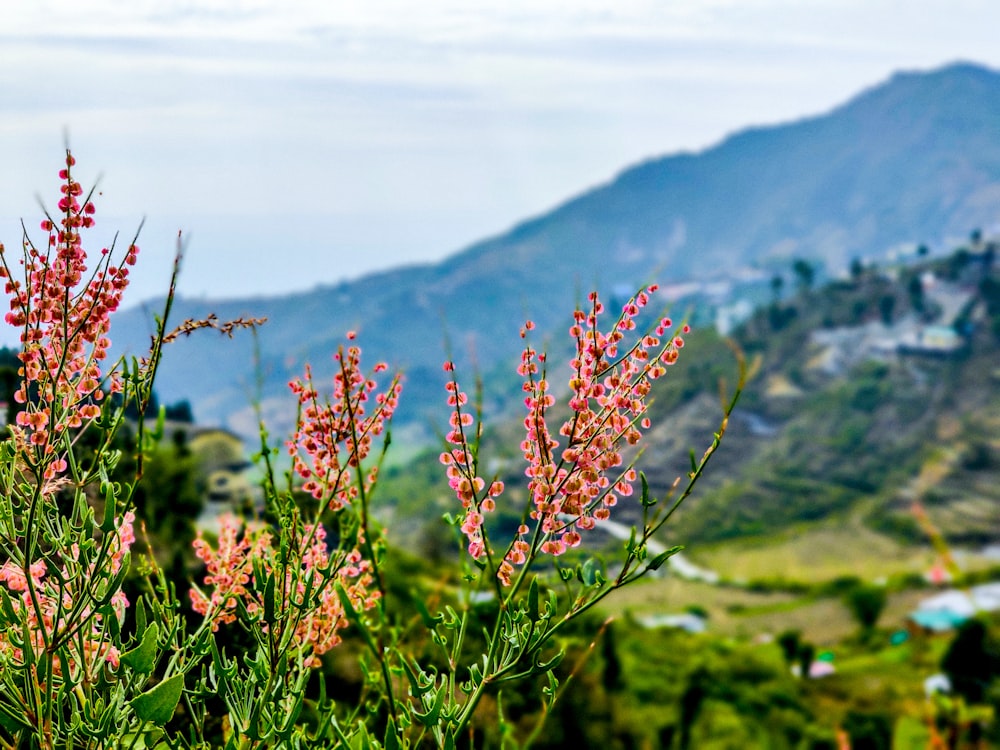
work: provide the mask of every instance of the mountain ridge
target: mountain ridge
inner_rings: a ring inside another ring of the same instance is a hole
[[[319,378],[330,372],[329,358],[346,330],[356,329],[366,353],[407,370],[409,395],[422,408],[400,411],[401,422],[425,420],[426,402],[434,396],[447,337],[453,342],[451,355],[487,370],[515,357],[521,344],[516,331],[529,316],[546,335],[560,329],[576,301],[594,286],[608,295],[622,295],[657,275],[662,282],[729,278],[741,267],[767,275],[785,272],[793,259],[803,258],[834,274],[855,258],[866,258],[900,244],[946,245],[948,239],[997,222],[1000,188],[1000,73],[973,64],[960,62],[931,72],[901,72],[825,113],[787,123],[744,129],[701,151],[657,156],[622,170],[611,179],[501,233],[471,244],[439,263],[409,265],[296,294],[223,301],[177,299],[176,320],[215,312],[221,318],[268,316],[270,320],[257,337],[265,383],[259,397],[280,412],[287,382],[310,360]],[[234,424],[247,416],[248,388],[255,382],[252,341],[244,335],[225,347],[203,335],[179,342],[164,364],[159,389],[163,400],[192,399],[198,419]],[[121,349],[139,350],[149,341],[149,316],[133,309],[116,315],[115,340]]]

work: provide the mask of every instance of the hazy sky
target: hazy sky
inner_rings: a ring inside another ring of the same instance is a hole
[[[191,234],[182,293],[224,297],[298,290],[406,262],[435,260],[547,209],[646,157],[706,147],[746,125],[776,123],[829,109],[900,69],[927,69],[963,58],[1000,68],[1000,4],[990,0],[647,0],[507,0],[503,2],[326,0],[4,0],[0,39],[0,242],[18,248],[20,216],[37,228],[39,194],[53,206],[65,131],[69,134],[85,182],[103,176],[92,246],[107,242],[116,228],[127,234],[146,216],[134,302],[162,291],[176,232]]]

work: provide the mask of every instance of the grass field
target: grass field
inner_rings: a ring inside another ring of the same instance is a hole
[[[717,572],[725,579],[735,581],[774,580],[779,579],[804,582],[828,581],[839,577],[854,576],[867,581],[878,581],[905,574],[924,574],[935,562],[935,554],[930,547],[906,546],[856,523],[848,522],[841,525],[792,529],[768,538],[732,540],[713,545],[692,547],[684,551],[694,562]],[[971,571],[986,566],[990,562],[973,553],[958,551],[955,556]]]
[[[746,539],[685,549],[692,561],[721,575],[722,579],[736,584],[757,581],[820,584],[851,576],[870,582],[880,582],[907,574],[923,574],[935,561],[934,552],[928,547],[905,546],[858,523],[845,522],[841,525],[827,524],[796,529],[764,539]],[[604,609],[610,614],[642,616],[655,614],[680,613],[694,606],[709,613],[709,629],[713,634],[748,639],[773,636],[787,630],[800,630],[806,639],[820,645],[836,643],[857,634],[858,627],[850,611],[838,596],[797,595],[781,591],[756,591],[737,585],[718,586],[668,577],[648,581],[614,595]],[[888,632],[905,627],[907,615],[933,591],[914,589],[892,592],[878,624]],[[976,555],[957,553],[956,557],[964,568],[974,570],[990,562]]]
[[[604,609],[608,614],[641,617],[645,615],[684,612],[689,606],[704,609],[709,615],[709,629],[713,634],[746,639],[775,636],[786,630],[799,630],[806,639],[819,645],[833,644],[856,634],[858,627],[850,612],[837,597],[818,598],[781,593],[758,593],[739,588],[684,581],[675,577],[650,581],[623,591],[610,598]],[[906,616],[928,592],[918,591],[905,591],[892,594],[879,622],[880,627],[890,631],[904,627]]]

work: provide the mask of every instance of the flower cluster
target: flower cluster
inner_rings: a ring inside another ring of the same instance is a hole
[[[258,573],[275,577],[275,622],[289,622],[293,629],[292,644],[310,651],[307,665],[318,666],[318,657],[341,642],[339,631],[348,624],[335,585],[342,587],[355,610],[362,611],[373,607],[379,595],[372,587],[368,564],[357,550],[331,557],[326,544],[326,532],[322,525],[306,525],[296,547],[288,555],[295,563],[279,564],[279,552],[275,550],[271,534],[265,530],[240,530],[242,524],[233,515],[222,516],[217,549],[213,549],[200,533],[194,544],[196,553],[208,569],[203,583],[212,589],[208,595],[196,587],[189,592],[193,609],[211,620],[213,631],[221,624],[234,622],[241,605],[253,619],[265,612],[264,588],[256,578]],[[266,633],[270,627],[266,622],[263,627]]]
[[[521,444],[531,504],[530,524],[521,524],[497,572],[502,581],[509,582],[515,568],[537,552],[559,555],[581,543],[581,532],[610,517],[610,510],[623,497],[631,496],[637,473],[623,458],[624,446],[635,446],[651,423],[646,415],[652,382],[662,376],[677,359],[684,342],[682,335],[667,334],[674,324],[669,318],[661,318],[650,332],[634,335],[636,341],[626,346],[625,337],[638,328],[636,320],[657,288],[655,284],[641,291],[627,303],[610,331],[601,332],[599,325],[604,308],[596,293],[589,295],[589,310],[576,310],[569,334],[574,339],[576,353],[571,361],[572,375],[568,381],[570,414],[554,436],[548,427],[548,411],[557,403],[545,373],[546,356],[526,345],[517,371],[524,379],[526,415],[523,423],[526,434]],[[477,476],[467,431],[473,420],[462,408],[467,399],[453,378],[448,386],[453,428],[447,439],[457,447],[441,456],[452,486],[465,509],[462,528],[468,538],[470,555],[479,559],[486,551],[483,540],[483,513],[493,509],[503,486],[495,481],[483,495],[486,482]],[[522,339],[534,327],[529,321],[522,332]],[[680,333],[690,331],[685,324]]]
[[[307,367],[304,379],[292,381],[289,386],[299,399],[300,412],[296,431],[286,445],[293,461],[293,469],[304,481],[303,488],[323,505],[335,510],[353,502],[360,490],[352,472],[361,470],[362,463],[370,452],[373,438],[381,434],[397,406],[401,387],[398,377],[393,379],[384,391],[376,393],[377,382],[362,371],[360,361],[361,349],[352,344],[345,350],[342,346],[334,357],[337,367],[331,401],[322,402],[313,383],[311,372]],[[376,479],[374,467],[366,478],[365,486],[370,487]],[[378,363],[374,368],[375,375],[388,369],[386,363]],[[369,414],[369,401],[374,401],[374,407]],[[348,340],[354,340],[355,334],[349,331]]]
[[[469,437],[474,421],[472,414],[464,408],[468,402],[467,394],[461,390],[454,376],[454,365],[451,361],[444,363],[444,370],[452,375],[446,386],[448,393],[448,403],[451,408],[450,421],[450,431],[445,438],[453,447],[440,455],[440,462],[446,466],[449,485],[461,502],[464,512],[461,528],[468,541],[468,553],[476,560],[482,559],[487,552],[486,541],[483,535],[484,514],[493,511],[496,506],[496,499],[504,492],[504,484],[498,480],[492,481],[487,490],[485,480],[477,473],[477,457],[470,444]]]
[[[42,251],[25,237],[22,260],[23,280],[13,272],[0,245],[0,278],[6,278],[5,289],[11,300],[6,322],[22,329],[21,384],[14,399],[25,407],[18,415],[14,434],[20,445],[34,447],[37,460],[55,455],[58,437],[95,419],[100,413],[98,402],[103,398],[101,363],[108,354],[109,315],[118,308],[123,291],[128,285],[129,267],[135,265],[138,249],[133,243],[126,251],[123,266],[112,265],[112,251],[105,248],[95,268],[88,271],[87,256],[82,244],[81,230],[94,226],[95,206],[72,175],[75,158],[67,151],[64,169],[60,171],[62,199],[57,203],[61,216],[57,224],[50,216],[41,222],[41,228],[48,233],[48,244]],[[66,471],[66,461],[58,458],[46,462],[47,480]],[[116,373],[110,374],[107,386],[112,392],[122,388]]]
[[[66,640],[69,650],[69,669],[90,674],[99,663],[106,662],[116,668],[119,663],[119,650],[106,632],[102,616],[89,605],[77,606],[79,602],[93,601],[102,594],[102,585],[112,581],[121,568],[135,539],[133,527],[135,515],[130,511],[117,520],[116,527],[106,546],[107,556],[99,565],[93,560],[83,565],[79,547],[75,545],[71,548],[58,576],[48,576],[49,570],[44,560],[36,560],[26,568],[9,561],[0,566],[0,580],[12,594],[11,603],[15,613],[27,623],[26,638],[14,628],[0,632],[0,654],[16,663],[25,662],[25,647],[37,654],[48,648],[55,638],[74,628],[78,622],[90,623],[77,636]],[[123,622],[129,602],[121,588],[112,593],[109,602],[119,624]],[[52,669],[57,676],[61,676],[62,660],[53,660]],[[85,592],[76,589],[81,586],[89,589]]]

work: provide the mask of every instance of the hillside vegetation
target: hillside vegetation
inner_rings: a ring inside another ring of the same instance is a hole
[[[999,274],[988,254],[963,251],[947,258],[890,269],[864,268],[851,279],[799,290],[762,308],[733,333],[732,342],[758,367],[731,420],[723,445],[698,492],[670,523],[665,541],[684,544],[696,552],[715,542],[758,536],[773,541],[778,531],[818,524],[869,537],[868,549],[888,550],[928,544],[911,511],[914,501],[922,502],[933,522],[951,542],[976,547],[1000,538],[1000,439],[1000,338],[997,327]],[[711,330],[695,331],[652,405],[654,426],[639,462],[654,494],[663,494],[687,466],[689,450],[702,451],[719,418],[718,383],[734,377],[735,365],[730,345]],[[436,449],[387,473],[383,498],[394,510],[394,528],[431,532],[450,501],[440,485]],[[483,458],[514,493],[522,479],[516,453],[520,420],[493,420],[484,440]],[[952,351],[918,350],[920,331],[953,330]],[[616,519],[627,524],[638,520],[638,508],[616,507]],[[918,559],[900,550],[898,570],[911,569]],[[851,572],[846,558],[838,572]]]

